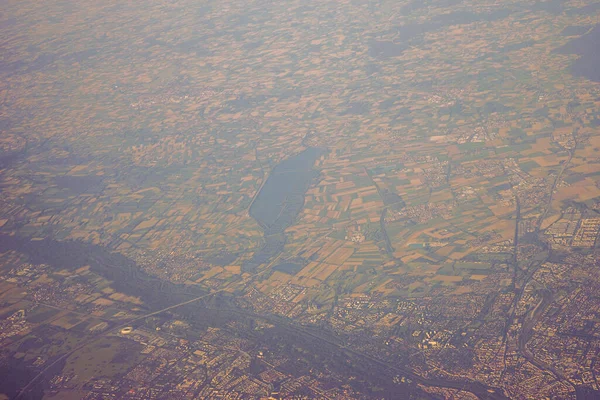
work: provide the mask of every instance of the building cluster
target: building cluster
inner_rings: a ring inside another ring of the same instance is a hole
[[[4,156],[14,154],[20,152],[24,150],[26,145],[26,140],[23,136],[15,134],[4,133],[0,139],[0,153]]]
[[[155,94],[150,94],[139,96],[134,102],[130,103],[130,107],[137,110],[148,110],[158,106],[173,105],[179,105],[194,104],[223,94],[228,95],[234,95],[236,92],[229,90],[225,91],[219,88],[203,87],[196,88],[192,91],[189,90],[185,91],[180,88],[174,88]]]
[[[360,225],[356,224],[351,224],[346,228],[346,232],[345,239],[355,243],[363,243],[366,239],[365,233],[362,229]]]
[[[389,217],[386,217],[386,222],[392,222],[404,219],[409,219],[419,223],[424,223],[438,217],[447,218],[451,217],[454,206],[453,202],[443,202],[441,203],[430,203],[406,207],[398,211],[393,211],[388,213]]]
[[[564,213],[563,217],[546,229],[545,234],[553,244],[562,247],[570,247],[593,248],[596,244],[597,239],[600,232],[600,218],[595,217],[591,218],[586,218],[576,211],[569,213]]]
[[[448,161],[438,161],[433,163],[430,167],[422,169],[419,175],[422,182],[432,188],[437,188],[447,183],[448,167]]]
[[[127,335],[120,335],[125,340],[133,340],[144,346],[145,358],[121,378],[94,378],[86,383],[83,389],[89,392],[84,399],[158,399],[162,398],[183,399],[223,399],[270,398],[274,399],[293,398],[325,398],[356,399],[357,394],[341,381],[342,377],[313,370],[307,374],[294,374],[289,371],[290,358],[258,349],[246,340],[240,339],[229,331],[210,327],[201,338],[192,342],[166,334],[161,331],[135,330]],[[53,390],[73,388],[71,376],[59,376],[53,383]]]
[[[6,339],[14,336],[22,334],[30,330],[32,324],[28,323],[25,317],[25,310],[18,310],[4,319],[0,320],[0,345]]]

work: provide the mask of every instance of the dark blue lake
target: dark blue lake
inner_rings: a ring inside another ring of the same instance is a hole
[[[313,168],[314,163],[324,151],[318,148],[309,148],[297,155],[287,159],[278,164],[272,171],[250,209],[250,214],[263,228],[266,235],[280,233],[292,224],[304,205],[304,195],[318,174]]]
[[[600,25],[597,25],[586,34],[572,40],[556,51],[563,54],[575,54],[580,56],[571,66],[572,75],[584,77],[592,81],[600,82]]]
[[[249,210],[250,214],[260,225],[263,229],[265,234],[265,245],[254,255],[252,259],[244,263],[243,268],[247,271],[253,271],[261,264],[267,263],[275,257],[282,251],[285,244],[284,230],[292,225],[303,207],[305,193],[318,176],[318,172],[313,167],[317,159],[324,153],[324,149],[311,147],[302,152],[279,163],[272,171]]]

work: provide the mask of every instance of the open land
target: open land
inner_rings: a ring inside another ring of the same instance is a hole
[[[7,0],[0,16],[3,55],[0,64],[0,377],[0,392],[11,398],[52,399],[247,398],[412,399],[597,398],[600,393],[600,277],[600,96],[598,44],[600,7],[593,1],[297,1],[168,1],[124,2]]]

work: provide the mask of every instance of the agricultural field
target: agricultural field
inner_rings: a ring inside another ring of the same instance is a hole
[[[0,391],[17,398],[22,390],[42,398],[214,398],[230,394],[238,398],[392,398],[402,391],[416,398],[573,398],[600,393],[600,347],[592,339],[598,337],[597,270],[600,258],[600,85],[597,51],[600,34],[598,3],[590,0],[462,1],[237,1],[59,1],[7,0],[0,15],[3,56],[0,65],[0,359],[0,373],[12,374]]]

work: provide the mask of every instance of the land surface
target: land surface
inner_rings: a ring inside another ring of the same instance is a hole
[[[600,116],[599,3],[590,0],[508,1],[441,0],[427,1],[165,1],[127,2],[7,0],[0,15],[0,394],[12,399],[190,399],[194,398],[453,399],[599,398],[600,394]]]

